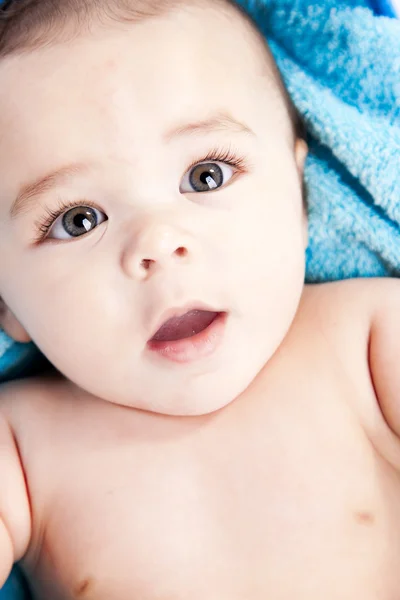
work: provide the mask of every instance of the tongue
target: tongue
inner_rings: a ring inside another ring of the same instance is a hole
[[[213,322],[218,313],[199,310],[193,310],[179,317],[175,317],[167,321],[156,333],[152,339],[152,341],[174,341],[191,337],[199,333],[208,327]]]

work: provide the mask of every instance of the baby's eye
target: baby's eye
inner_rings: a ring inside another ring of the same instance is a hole
[[[212,191],[223,186],[231,179],[235,172],[235,169],[230,165],[220,162],[207,162],[196,165],[192,168],[184,175],[180,189],[181,193],[200,192],[207,192]]]
[[[92,231],[96,227],[107,219],[106,215],[100,211],[92,207],[86,206],[76,206],[58,217],[52,226],[47,236],[49,238],[64,239],[77,238]],[[102,220],[102,214],[104,218]]]

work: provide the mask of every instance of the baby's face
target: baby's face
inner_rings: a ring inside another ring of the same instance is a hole
[[[305,220],[303,215],[300,178],[306,149],[299,142],[294,156],[284,106],[271,80],[264,76],[253,40],[240,18],[229,19],[210,10],[192,9],[144,23],[97,30],[92,35],[5,61],[0,65],[0,294],[19,322],[53,364],[72,382],[103,400],[169,414],[201,414],[217,410],[235,398],[249,385],[285,336],[296,311],[304,279]],[[168,318],[196,309],[209,312],[194,313],[157,331]],[[12,219],[9,213],[17,195],[24,203]],[[46,237],[43,224],[53,212],[54,218]],[[190,339],[191,330],[204,330]]]

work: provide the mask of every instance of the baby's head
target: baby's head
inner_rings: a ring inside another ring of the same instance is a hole
[[[303,287],[306,238],[306,220],[301,190],[306,144],[298,135],[296,118],[264,40],[249,19],[228,0],[34,0],[15,0],[0,27],[0,296],[4,299],[0,325],[17,341],[33,340],[54,366],[77,386],[107,401],[168,414],[202,414],[220,409],[247,388],[283,340],[296,312]],[[188,312],[187,318],[164,321]]]

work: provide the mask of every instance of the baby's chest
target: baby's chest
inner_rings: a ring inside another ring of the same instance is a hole
[[[248,411],[210,426],[149,439],[90,445],[77,437],[70,462],[64,461],[46,503],[47,511],[43,516],[41,550],[35,576],[39,599],[68,600],[74,598],[127,600],[148,599],[234,600],[238,599],[263,600],[267,597],[334,600],[361,597],[365,600],[386,600],[384,588],[398,562],[400,547],[396,542],[400,517],[398,483],[390,470],[377,456],[347,412],[326,399],[325,410],[310,410],[309,402],[300,402],[290,410],[282,397],[280,409],[272,404],[264,413]]]

